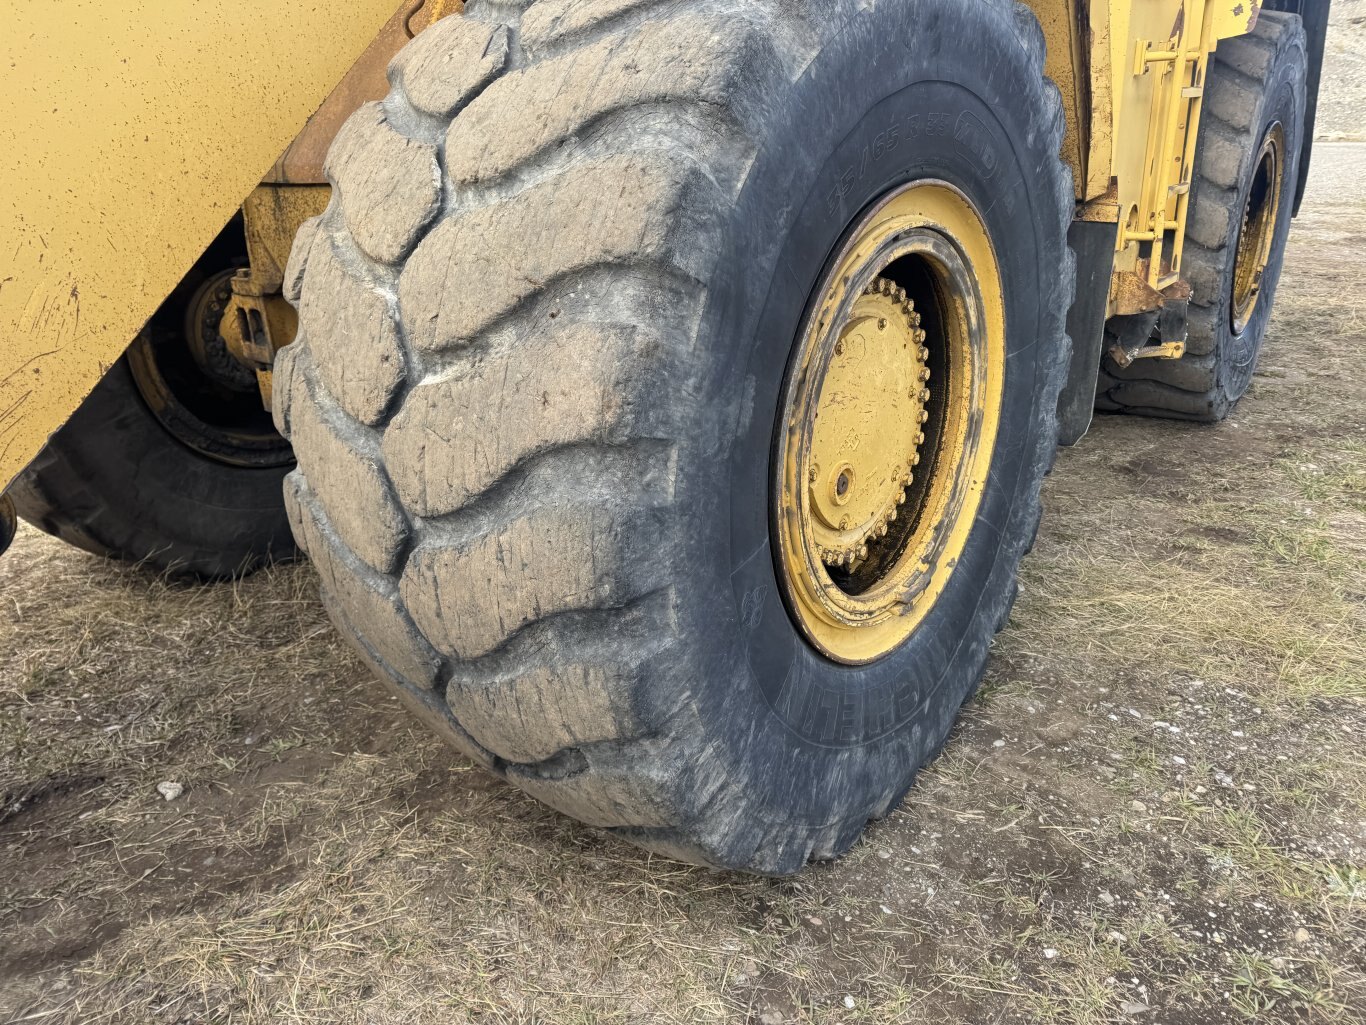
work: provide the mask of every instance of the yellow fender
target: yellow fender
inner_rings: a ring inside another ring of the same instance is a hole
[[[6,107],[0,125],[0,296],[0,492],[10,483],[83,400],[391,17],[397,0],[350,0],[342,5],[291,0],[140,0],[114,6],[83,0],[15,0],[6,6],[0,41],[0,92]]]

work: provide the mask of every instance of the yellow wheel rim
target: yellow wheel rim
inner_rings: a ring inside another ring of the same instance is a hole
[[[1279,121],[1268,129],[1256,161],[1253,179],[1244,211],[1236,250],[1233,277],[1233,299],[1231,311],[1231,325],[1235,335],[1243,332],[1256,309],[1260,297],[1262,281],[1271,256],[1279,210],[1284,171],[1284,129]]]
[[[909,638],[940,598],[963,552],[980,505],[996,443],[1005,372],[1005,327],[1000,269],[984,222],[968,198],[946,182],[922,180],[888,196],[859,223],[821,285],[794,355],[776,438],[778,484],[774,514],[781,573],[789,606],[806,637],[828,657],[846,664],[866,664],[887,655]]]

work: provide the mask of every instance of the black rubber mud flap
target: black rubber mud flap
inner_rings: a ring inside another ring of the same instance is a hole
[[[1067,318],[1067,332],[1073,346],[1067,381],[1059,401],[1059,444],[1065,446],[1075,445],[1089,430],[1095,409],[1097,382],[1105,341],[1105,319],[1114,261],[1116,228],[1113,224],[1075,220],[1069,231],[1069,243],[1076,259],[1077,277],[1074,301]]]

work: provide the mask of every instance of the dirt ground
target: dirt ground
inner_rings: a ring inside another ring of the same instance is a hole
[[[0,570],[0,1022],[88,1023],[783,1022],[1366,1022],[1366,378],[1358,362],[1366,341],[1366,143],[1321,145],[1309,196],[1293,235],[1270,341],[1252,392],[1230,421],[1214,429],[1109,417],[1061,460],[1047,487],[1048,514],[1009,630],[998,640],[986,683],[947,748],[900,808],[842,860],[784,882],[714,874],[661,861],[553,814],[466,763],[410,721],[334,635],[320,611],[308,566],[278,568],[235,585],[188,586],[96,560],[27,529]],[[1361,136],[1366,3],[1339,1],[1329,88],[1341,99],[1321,124],[1325,137]],[[173,802],[158,794],[163,781],[185,788]]]
[[[1332,0],[1329,34],[1326,43],[1324,83],[1321,93],[1316,136],[1320,139],[1366,141],[1366,2],[1362,0]]]

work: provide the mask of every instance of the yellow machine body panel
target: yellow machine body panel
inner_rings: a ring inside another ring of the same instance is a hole
[[[268,0],[247,4],[225,0],[135,0],[114,6],[92,0],[18,0],[7,5],[0,37],[0,93],[6,104],[0,127],[0,379],[0,490],[7,486],[76,408],[223,226],[393,14],[397,0],[350,0],[344,5]]]
[[[1180,279],[1180,260],[1208,59],[1220,40],[1248,32],[1255,24],[1260,5],[1232,0],[1170,0],[1164,3],[1111,0],[1107,66],[1115,105],[1109,155],[1110,175],[1115,184],[1113,217],[1120,225],[1118,271],[1134,271],[1138,253],[1133,243],[1151,242],[1152,252],[1140,276],[1156,291]]]
[[[1159,308],[1167,297],[1181,295],[1181,260],[1206,71],[1210,57],[1220,40],[1248,33],[1255,27],[1261,4],[1242,0],[1027,0],[1043,28],[1048,45],[1047,72],[1060,89],[1066,122],[1063,156],[1072,167],[1081,219],[1116,225],[1114,275],[1107,313],[1124,314]],[[1179,357],[1184,349],[1176,344],[1160,351],[1165,356]]]
[[[1151,59],[1179,53],[1187,65],[1202,64],[1219,40],[1248,33],[1255,24],[1261,4],[1237,0],[1025,0],[1042,26],[1047,44],[1047,73],[1061,91],[1066,122],[1063,156],[1073,168],[1077,199],[1085,202],[1105,195],[1112,185],[1132,191],[1135,203],[1142,185],[1154,121],[1154,92],[1160,89],[1168,67],[1181,74],[1174,60]],[[1135,64],[1140,49],[1146,57],[1141,65]]]
[[[257,185],[265,184],[246,207],[247,237],[254,241],[251,274],[235,287],[236,304],[279,312],[279,261],[302,215],[319,207],[322,154],[350,110],[384,92],[383,65],[409,35],[464,6],[454,0],[355,0],[343,6],[270,0],[247,5],[226,0],[137,0],[115,14],[93,0],[15,0],[0,38],[0,92],[8,104],[0,126],[0,261],[0,493],[62,425]],[[1180,259],[1205,70],[1218,40],[1251,31],[1261,5],[1251,0],[1027,0],[1046,34],[1049,75],[1060,87],[1067,126],[1063,155],[1073,169],[1079,218],[1115,225],[1116,261],[1108,313],[1157,307],[1167,289],[1180,289]],[[287,344],[292,311],[283,311],[273,344]],[[265,384],[272,353],[268,345],[257,361]]]

